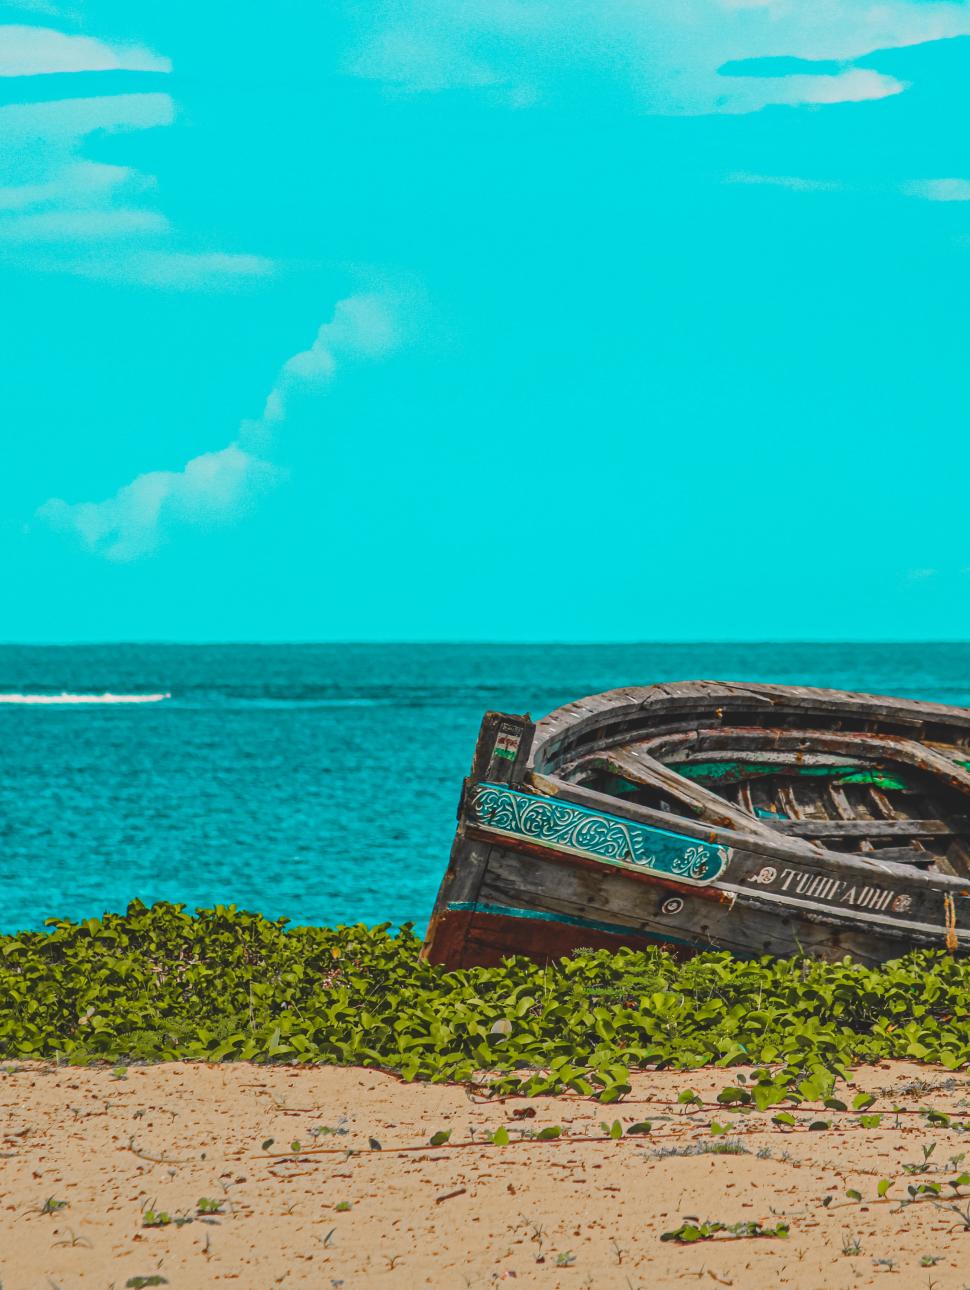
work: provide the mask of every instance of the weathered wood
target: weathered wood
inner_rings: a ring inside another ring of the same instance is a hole
[[[532,732],[527,718],[489,714],[480,737],[473,780],[463,800],[456,840],[429,931],[426,955],[451,967],[496,961],[504,953],[523,952],[542,959],[586,945],[665,944],[682,953],[714,945],[742,954],[797,952],[878,962],[916,946],[944,946],[970,952],[970,770],[957,763],[970,760],[970,711],[914,701],[792,687],[698,681],[625,688],[568,704],[538,724],[528,762],[519,750],[496,761],[496,737]],[[709,762],[713,768],[689,779],[682,769]],[[493,803],[475,816],[471,802]]]
[[[771,826],[774,830],[807,838],[846,838],[945,837],[958,833],[970,832],[970,819],[962,817],[956,820],[947,821],[939,819],[921,820],[875,820],[846,818],[826,820],[782,820]]]

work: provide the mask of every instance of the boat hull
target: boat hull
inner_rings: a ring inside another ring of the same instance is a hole
[[[496,964],[509,955],[521,954],[544,963],[585,948],[614,950],[662,945],[678,956],[719,948],[741,957],[805,954],[830,961],[850,957],[874,965],[916,948],[946,948],[950,910],[957,948],[967,949],[968,934],[959,924],[970,924],[970,885],[942,877],[933,882],[896,864],[875,868],[850,859],[834,862],[809,855],[796,859],[747,840],[743,847],[729,831],[708,830],[704,852],[724,857],[715,877],[707,881],[574,847],[570,851],[537,837],[509,836],[505,817],[494,827],[483,821],[478,805],[484,785],[469,784],[464,795],[459,830],[426,940],[425,958],[452,969]],[[576,802],[519,792],[539,807],[577,810],[587,822],[592,845],[602,846],[607,827],[619,817]],[[646,827],[632,817],[626,825],[680,846],[681,853],[696,860],[700,838]],[[598,836],[593,827],[599,818],[604,822]]]
[[[515,953],[546,962],[579,949],[663,946],[680,955],[718,948],[743,957],[796,954],[879,963],[918,948],[967,952],[970,937],[970,711],[931,704],[800,688],[697,682],[628,689],[583,699],[534,724],[528,716],[486,713],[460,803],[455,841],[426,939],[425,958],[453,969],[495,963]]]

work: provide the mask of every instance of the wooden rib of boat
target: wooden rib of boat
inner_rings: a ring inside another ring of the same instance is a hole
[[[877,963],[919,947],[970,949],[970,709],[830,690],[758,684],[687,682],[620,689],[570,703],[536,724],[527,716],[486,713],[461,799],[457,834],[425,942],[425,957],[452,968],[494,964],[512,953],[546,961],[583,948],[662,945],[684,953],[719,947],[744,956],[804,954]]]

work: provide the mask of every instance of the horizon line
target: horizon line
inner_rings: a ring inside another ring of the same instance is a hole
[[[69,640],[0,640],[0,649],[26,648],[31,649],[128,647],[284,647],[305,648],[325,646],[367,647],[396,646],[491,648],[571,647],[576,648],[610,648],[652,646],[685,647],[738,646],[908,646],[970,645],[970,638],[922,638],[900,639],[730,637],[732,638],[682,640],[666,639],[595,640],[577,639],[525,639],[521,640],[401,638],[392,639],[344,638],[323,639],[301,638],[262,639],[254,638],[196,639],[175,639],[153,638]]]

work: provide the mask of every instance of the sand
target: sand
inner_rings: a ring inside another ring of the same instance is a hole
[[[920,1114],[886,1115],[877,1129],[862,1129],[855,1115],[836,1115],[832,1130],[785,1132],[760,1115],[747,1116],[736,1136],[749,1154],[661,1155],[726,1141],[710,1134],[710,1121],[732,1118],[706,1108],[689,1115],[671,1102],[687,1086],[709,1099],[729,1081],[726,1071],[638,1074],[630,1098],[609,1108],[573,1096],[478,1104],[461,1087],[402,1084],[390,1077],[361,1069],[172,1065],[130,1068],[120,1079],[109,1071],[19,1064],[0,1076],[0,1275],[3,1290],[125,1287],[136,1277],[160,1276],[175,1290],[226,1285],[241,1288],[410,1286],[487,1287],[507,1281],[523,1286],[649,1290],[667,1286],[835,1288],[880,1285],[948,1290],[970,1285],[970,1234],[956,1213],[927,1202],[909,1206],[875,1200],[880,1178],[894,1179],[890,1197],[905,1198],[907,1185],[950,1179],[961,1170],[947,1159],[970,1148],[970,1133],[928,1125]],[[854,1089],[896,1089],[879,1103],[970,1114],[970,1084],[964,1075],[898,1063],[858,1072]],[[685,1247],[659,1240],[687,1215],[730,1222],[790,1223],[788,1239],[723,1239]],[[428,1146],[432,1133],[450,1129],[457,1144],[504,1126],[512,1133],[510,1145]],[[651,1137],[600,1140],[600,1121],[629,1123],[650,1118]],[[518,1141],[518,1132],[559,1124],[569,1136],[554,1142]],[[142,1225],[148,1208],[193,1221],[154,1228]],[[222,1213],[204,1219],[196,1209],[200,1197],[218,1202]],[[928,1173],[907,1176],[903,1165],[921,1166],[929,1146]],[[335,1154],[306,1152],[308,1145],[338,1148]],[[846,1199],[847,1188],[862,1192],[861,1204]],[[42,1212],[47,1200],[68,1204]]]

